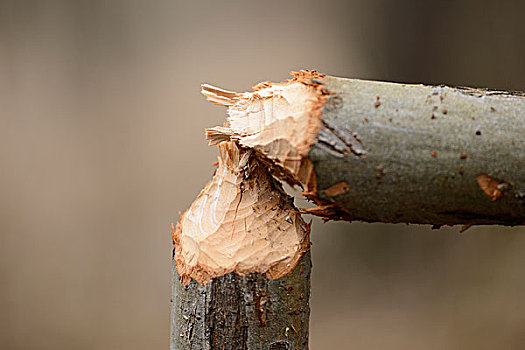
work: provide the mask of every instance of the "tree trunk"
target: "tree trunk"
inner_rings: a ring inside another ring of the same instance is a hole
[[[274,280],[269,280],[263,275],[255,273],[244,276],[239,275],[234,272],[212,279],[207,285],[201,285],[193,280],[187,285],[180,283],[175,263],[173,265],[173,294],[171,314],[171,337],[170,346],[171,350],[194,349],[198,350],[217,349],[246,349],[277,350],[308,349],[308,341],[310,274],[311,267],[310,252],[306,252],[292,271],[285,276]]]
[[[209,144],[218,144],[220,156],[215,175],[172,231],[174,243],[173,293],[171,349],[307,349],[308,333],[310,271],[309,228],[274,177],[302,187],[306,196],[318,205],[302,211],[332,219],[413,223],[434,225],[479,224],[525,225],[525,96],[520,93],[493,92],[473,89],[387,83],[328,77],[316,72],[293,72],[294,78],[280,84],[262,83],[254,87],[255,92],[237,93],[205,85],[202,92],[211,102],[229,107],[226,126],[207,129]]]

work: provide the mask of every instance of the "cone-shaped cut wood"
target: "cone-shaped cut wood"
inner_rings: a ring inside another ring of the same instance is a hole
[[[525,223],[525,98],[523,94],[438,86],[411,85],[338,78],[304,71],[292,72],[294,78],[279,84],[265,83],[257,85],[253,92],[237,93],[203,85],[203,93],[210,101],[229,107],[226,126],[208,129],[207,136],[211,144],[229,139],[255,151],[258,158],[278,176],[291,183],[302,185],[307,197],[315,201],[318,206],[305,211],[331,219],[417,223],[440,225],[467,224],[489,224],[520,225]]]
[[[182,279],[182,283],[187,284],[191,277],[201,284],[209,282],[211,278],[235,271],[242,274],[260,273],[271,279],[282,277],[294,268],[301,257],[309,248],[309,225],[305,223],[293,205],[293,199],[284,192],[279,182],[272,177],[264,165],[260,165],[250,150],[243,150],[233,142],[221,142],[218,146],[220,155],[217,169],[213,178],[198,196],[172,233],[175,246],[175,259],[178,272]]]

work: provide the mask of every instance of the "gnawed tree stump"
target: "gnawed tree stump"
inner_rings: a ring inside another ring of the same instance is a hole
[[[259,83],[252,92],[238,93],[204,84],[202,92],[211,102],[229,107],[226,125],[206,130],[211,145],[218,144],[220,156],[216,174],[172,231],[175,246],[171,345],[171,349],[306,349],[308,345],[308,306],[310,269],[309,228],[276,178],[302,188],[304,195],[315,203],[316,207],[300,210],[323,218],[374,222],[431,224],[436,226],[462,224],[465,229],[475,224],[525,225],[525,94],[472,89],[400,84],[329,77],[315,72],[292,72],[294,77],[282,83]]]

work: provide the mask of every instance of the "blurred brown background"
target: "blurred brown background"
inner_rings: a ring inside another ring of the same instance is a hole
[[[284,80],[289,70],[312,69],[339,76],[409,82],[439,83],[525,90],[525,6],[523,1],[275,1],[89,0],[1,1],[0,7],[0,349],[162,349],[168,347],[171,252],[169,225],[184,211],[211,176],[217,152],[205,144],[202,129],[222,123],[226,110],[206,102],[199,94],[199,84],[207,82],[242,92],[261,80]],[[458,236],[458,227],[432,231],[427,227],[396,225],[323,223],[313,220],[313,288],[310,344],[315,349],[525,349],[525,228],[480,227]]]

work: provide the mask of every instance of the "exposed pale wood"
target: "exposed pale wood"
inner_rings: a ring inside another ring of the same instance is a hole
[[[293,205],[293,199],[284,192],[279,182],[274,179],[266,168],[258,163],[251,150],[242,149],[233,142],[222,142],[218,145],[220,157],[218,167],[213,178],[198,196],[189,209],[182,216],[176,230],[172,232],[175,248],[175,260],[184,285],[192,278],[201,284],[209,282],[211,278],[220,276],[233,271],[245,274],[255,272],[264,274],[271,279],[282,277],[293,269],[304,252],[309,249],[309,235],[310,229]]]
[[[282,173],[283,177],[292,184],[302,184],[306,189],[315,188],[315,181],[312,164],[307,156],[310,149],[322,127],[321,118],[321,109],[325,102],[326,97],[318,81],[323,76],[315,72],[294,72],[294,78],[282,83],[261,83],[254,87],[255,92],[235,93],[204,84],[201,91],[210,102],[228,107],[228,113],[227,126],[207,129],[206,135],[211,145],[229,138],[242,146],[254,150],[268,159],[266,166],[273,170]]]

